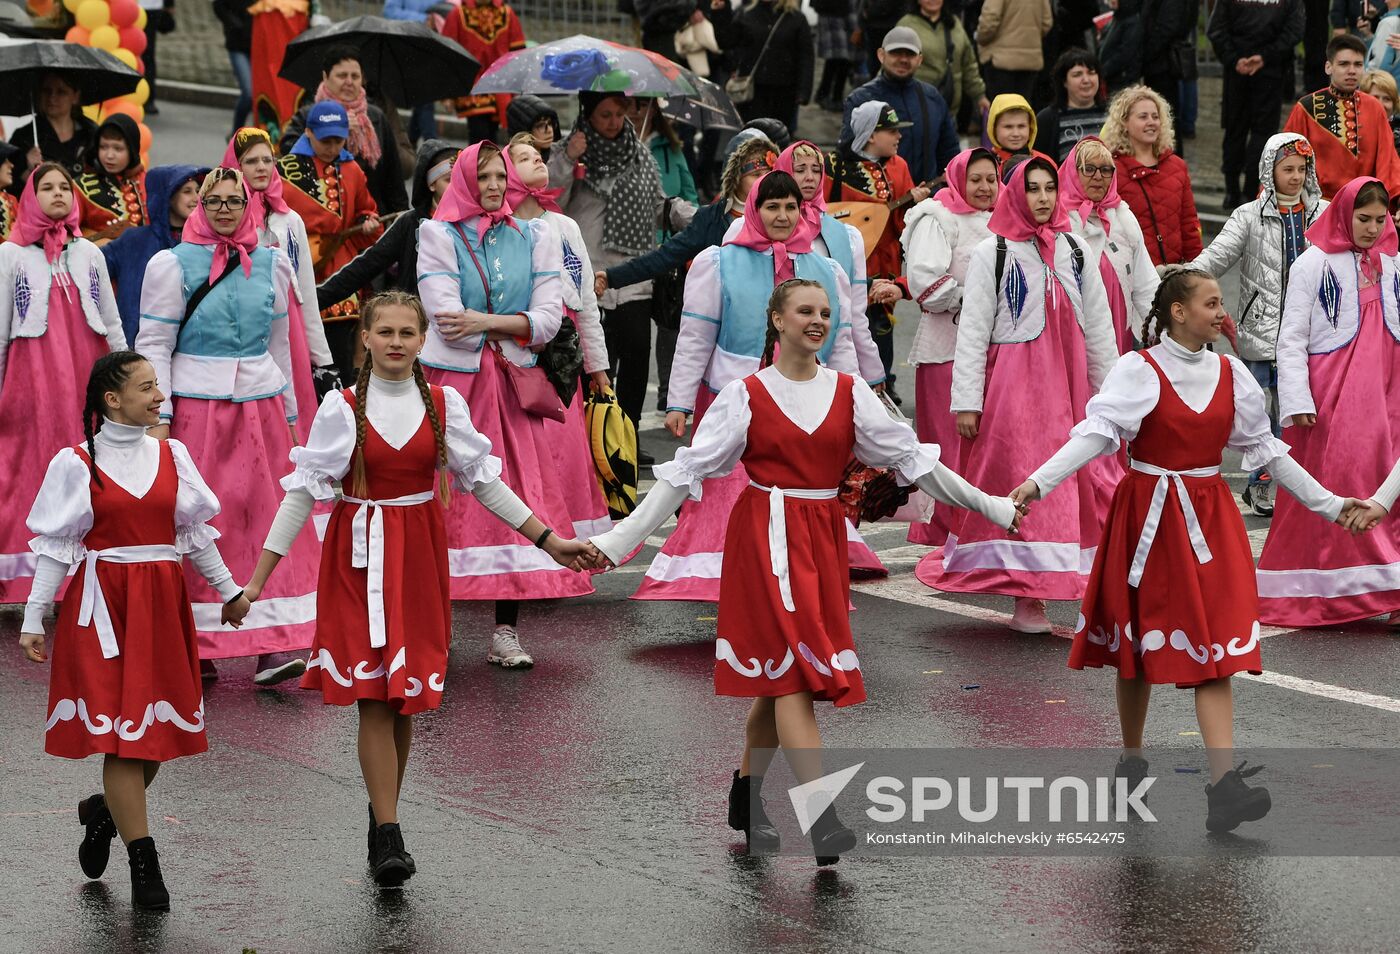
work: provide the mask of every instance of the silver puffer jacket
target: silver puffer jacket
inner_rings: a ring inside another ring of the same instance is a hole
[[[1273,362],[1288,274],[1284,261],[1283,221],[1275,197],[1273,170],[1277,153],[1285,143],[1305,138],[1295,133],[1280,133],[1267,140],[1260,162],[1259,175],[1263,190],[1259,198],[1236,208],[1217,237],[1192,264],[1217,276],[1238,265],[1240,269],[1240,298],[1232,313],[1238,325],[1239,356],[1247,360]],[[1306,229],[1329,204],[1322,197],[1315,170],[1315,159],[1309,155],[1302,199]]]

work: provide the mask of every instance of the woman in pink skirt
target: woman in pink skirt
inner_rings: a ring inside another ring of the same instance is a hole
[[[6,449],[6,464],[0,468],[0,499],[8,502],[0,516],[0,602],[22,602],[29,597],[36,556],[29,549],[22,502],[33,501],[43,480],[45,466],[56,452],[81,441],[80,398],[93,362],[102,355],[126,347],[104,257],[94,244],[79,237],[79,207],[73,181],[60,164],[41,164],[26,183],[18,207],[17,219],[7,242],[0,244],[0,446]]]
[[[248,579],[261,552],[260,536],[281,503],[280,478],[287,473],[298,409],[289,383],[292,379],[288,318],[293,272],[285,253],[260,246],[248,209],[250,193],[239,170],[213,169],[201,186],[201,202],[185,225],[182,243],[152,258],[143,284],[137,348],[152,361],[167,398],[153,436],[180,439],[209,478],[224,507],[214,524],[226,540],[224,554],[236,579]],[[257,656],[254,682],[268,686],[301,675],[314,629],[318,545],[313,535],[304,534],[288,556],[288,565],[253,610],[238,632],[220,624],[221,599],[190,567],[186,571],[203,660]]]
[[[535,403],[549,383],[537,365],[537,352],[556,337],[563,319],[562,247],[557,234],[542,221],[516,221],[505,195],[508,181],[505,158],[496,144],[483,141],[464,150],[454,166],[449,187],[430,220],[419,226],[419,288],[430,326],[421,358],[430,383],[457,390],[466,400],[476,426],[489,440],[503,464],[502,477],[549,527],[570,526],[571,519],[553,449],[557,436],[546,427],[543,402]],[[585,595],[594,591],[589,580],[562,567],[496,520],[475,500],[465,500],[446,516],[452,599],[496,600],[496,618],[487,661],[506,668],[529,668],[535,661],[521,646],[516,626],[520,601]]]
[[[513,138],[507,154],[507,200],[517,221],[539,220],[552,228],[561,243],[561,280],[565,320],[574,326],[582,356],[582,369],[592,389],[600,394],[610,389],[609,359],[592,277],[593,269],[577,223],[561,212],[557,202],[558,190],[548,189],[548,168],[534,145],[532,133],[521,133]],[[563,479],[561,488],[572,519],[573,532],[579,539],[609,530],[613,523],[598,478],[584,416],[585,396],[575,376],[568,383],[570,394],[564,423],[545,419],[546,431],[558,436],[552,444],[555,463]]]
[[[957,340],[951,403],[964,444],[960,471],[967,480],[993,492],[1019,485],[1018,473],[1029,472],[1057,448],[1058,435],[1084,419],[1085,407],[1118,357],[1103,280],[1086,244],[1068,235],[1069,222],[1059,200],[1055,165],[1045,158],[1033,158],[1015,165],[1005,180],[989,224],[994,235],[977,246],[969,264]],[[1017,598],[1010,628],[1023,633],[1050,632],[1044,599],[1077,600],[1082,597],[1109,503],[1122,469],[1114,460],[1097,460],[1082,469],[1023,523],[1018,539],[1008,539],[1002,529],[970,513],[951,526],[939,566],[927,557],[916,572],[926,584],[947,592],[996,593]]]
[[[1400,453],[1400,238],[1387,210],[1391,198],[1378,179],[1358,178],[1345,185],[1305,235],[1312,246],[1296,259],[1291,269],[1277,349],[1280,420],[1285,423],[1283,438],[1300,464],[1340,494],[1362,497],[1383,482]],[[1393,521],[1364,536],[1352,536],[1340,527],[1319,527],[1294,500],[1284,497],[1278,503],[1258,567],[1262,622],[1286,627],[1331,626],[1400,610],[1400,536]]]
[[[945,448],[945,464],[956,468],[960,439],[950,405],[958,317],[962,304],[967,267],[974,248],[991,234],[988,225],[998,191],[998,160],[992,152],[981,147],[960,152],[949,164],[945,173],[946,185],[934,195],[914,206],[907,215],[902,236],[910,295],[920,307],[920,319],[908,360],[916,367],[916,425],[920,440]],[[953,512],[936,504],[930,521],[911,524],[908,539],[912,543],[938,547],[945,544]]]
[[[1119,353],[1126,353],[1134,349],[1135,339],[1144,336],[1143,325],[1160,283],[1136,217],[1119,195],[1116,179],[1117,170],[1112,153],[1100,139],[1090,136],[1075,143],[1060,170],[1059,180],[1061,203],[1066,209],[1073,233],[1082,238],[1092,251],[1091,260],[1096,261],[1105,285]]]

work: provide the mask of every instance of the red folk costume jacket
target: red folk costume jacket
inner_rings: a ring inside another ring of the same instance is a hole
[[[280,174],[290,187],[283,192],[286,202],[304,221],[314,262],[314,274],[318,282],[323,281],[375,241],[375,235],[366,235],[357,228],[369,215],[378,214],[377,206],[370,192],[364,173],[353,159],[325,163],[314,156],[289,153],[278,160]],[[323,321],[349,320],[359,317],[359,294],[321,311]]]
[[[107,238],[115,238],[122,228],[146,225],[149,219],[146,204],[145,169],[138,167],[128,172],[112,175],[100,169],[85,171],[77,181],[80,197],[81,232],[85,237],[94,238],[105,232]]]
[[[444,19],[442,34],[463,46],[479,63],[483,71],[504,55],[525,48],[525,35],[519,18],[513,9],[502,0],[464,0],[455,12]],[[455,101],[459,117],[493,115],[499,125],[506,125],[505,111],[510,99],[507,95],[484,94],[459,97]]]
[[[896,203],[908,196],[915,186],[909,167],[903,158],[896,155],[882,162],[867,160],[842,151],[827,155],[828,201],[845,202]],[[878,240],[872,248],[867,237],[867,270],[869,278],[898,278],[902,273],[902,252],[900,240],[904,224],[904,204],[898,204],[892,211]]]
[[[1329,200],[1348,182],[1359,176],[1373,176],[1381,180],[1392,197],[1400,196],[1400,162],[1385,109],[1373,96],[1358,91],[1344,97],[1328,86],[1297,101],[1289,117],[1283,131],[1301,134],[1308,139],[1316,155],[1316,169],[1323,196]]]

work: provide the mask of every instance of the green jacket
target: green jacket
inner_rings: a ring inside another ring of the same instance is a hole
[[[949,15],[946,6],[936,25],[917,12],[905,15],[896,25],[913,29],[919,36],[923,53],[923,62],[916,74],[917,79],[941,89],[940,84],[948,67],[946,31],[951,30],[953,75],[953,96],[949,105],[951,113],[956,114],[965,96],[975,100],[985,96],[985,85],[980,73],[975,52],[961,21],[957,16]]]
[[[694,204],[698,204],[698,193],[692,174],[681,150],[673,146],[665,136],[655,132],[650,138],[648,145],[659,170],[664,196],[669,197],[681,197]]]

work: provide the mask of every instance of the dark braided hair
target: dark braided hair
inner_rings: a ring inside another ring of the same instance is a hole
[[[357,495],[364,497],[368,491],[363,456],[363,449],[366,437],[368,388],[372,367],[372,355],[367,352],[356,381],[354,414],[356,427],[355,460],[352,472],[352,486]],[[421,364],[416,358],[413,364],[413,373],[436,441],[439,500],[445,508],[450,505],[447,447],[444,424],[439,415]],[[365,332],[372,329],[379,311],[387,307],[404,307],[416,313],[420,332],[426,334],[429,325],[426,314],[419,297],[402,291],[394,290],[381,293],[371,298],[362,306],[360,326]]]
[[[1198,281],[1203,279],[1216,280],[1212,274],[1202,269],[1183,265],[1171,265],[1166,267],[1149,312],[1144,321],[1146,339],[1145,344],[1149,346],[1160,343],[1171,322],[1171,306],[1188,301]]]
[[[91,369],[85,392],[85,401],[82,413],[85,443],[88,453],[90,475],[99,488],[105,487],[95,462],[95,448],[94,437],[107,415],[105,394],[121,390],[131,376],[131,368],[147,359],[135,351],[123,350],[105,354],[98,358]]]
[[[815,280],[794,278],[786,280],[777,285],[771,295],[766,310],[767,323],[764,347],[760,364],[761,368],[772,364],[778,336],[778,332],[772,316],[782,312],[792,291],[800,287],[825,288]]]

